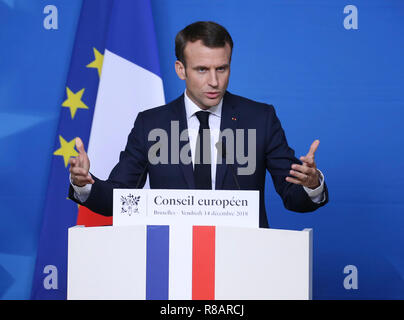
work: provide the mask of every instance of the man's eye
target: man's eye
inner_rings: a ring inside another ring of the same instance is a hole
[[[198,72],[205,72],[206,70],[206,68],[198,68]]]

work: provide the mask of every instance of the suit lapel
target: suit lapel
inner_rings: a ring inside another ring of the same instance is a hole
[[[234,138],[236,137],[235,132],[237,125],[237,117],[235,105],[232,103],[231,94],[227,92],[224,96],[222,109],[220,130],[222,133],[224,129],[232,129]],[[225,159],[222,158],[221,164],[217,164],[216,169],[216,177],[215,188],[218,190],[222,189],[225,175],[227,171],[230,164],[228,166],[225,162]],[[222,157],[222,155],[218,154],[218,157]],[[219,137],[219,142],[222,143],[222,139],[221,141]],[[235,160],[235,154],[234,157]]]
[[[179,133],[181,134],[184,130],[188,129],[185,108],[184,99],[184,95],[181,95],[174,103],[174,109],[177,115],[179,122]],[[189,189],[194,189],[195,187],[192,162],[189,164],[183,164],[180,158],[180,166]],[[184,146],[189,142],[189,138],[185,141],[179,141],[179,150],[181,151]]]

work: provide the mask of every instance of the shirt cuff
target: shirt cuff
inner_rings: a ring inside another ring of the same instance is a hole
[[[74,195],[75,199],[81,201],[79,202],[84,203],[88,198],[91,192],[91,190],[92,184],[88,184],[82,187],[77,186],[73,184],[71,177],[71,173],[69,176],[70,183],[74,190]]]
[[[324,182],[324,176],[322,172],[318,169],[316,170],[319,172],[320,178],[319,176],[320,182],[320,186],[315,189],[311,189],[304,186],[303,187],[306,192],[313,202],[318,203],[318,204],[324,201],[325,201]]]

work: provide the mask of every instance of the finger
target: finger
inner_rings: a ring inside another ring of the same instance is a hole
[[[69,168],[70,175],[71,173],[72,175],[72,170],[76,167],[73,165],[72,164]]]
[[[72,174],[76,176],[81,176],[85,177],[88,176],[88,172],[84,169],[80,167],[74,167],[70,170],[71,174]]]
[[[90,174],[87,174],[87,176],[85,180],[87,183],[88,184],[93,184],[95,181],[94,180]]]
[[[84,157],[82,153],[79,153],[77,156],[77,166],[83,168],[84,165],[83,164]]]
[[[294,178],[288,177],[284,178],[287,179],[285,180],[291,183],[297,184],[298,185],[302,185],[302,182],[299,180]]]
[[[315,167],[315,162],[314,157],[308,156],[301,156],[300,159],[303,163],[303,165],[305,165],[311,167]]]
[[[77,157],[78,158],[79,166],[80,167],[86,169],[88,173],[89,167],[88,161],[89,161],[86,153],[82,154],[81,152]]]
[[[291,175],[295,178],[296,178],[302,182],[306,182],[309,178],[308,175],[305,174],[297,171],[291,170],[290,171],[290,175]]]
[[[86,177],[80,176],[75,176],[74,179],[72,178],[74,184],[79,186],[83,186],[87,184],[93,184],[94,182],[94,181],[90,175],[88,176],[84,176]]]
[[[320,143],[320,142],[318,139],[316,140],[311,144],[310,149],[307,155],[305,156],[310,156],[314,157],[314,153],[315,153]]]
[[[77,161],[76,158],[72,157],[70,159],[69,157],[69,162],[70,166],[76,166]]]
[[[76,147],[79,153],[80,154],[84,154],[86,153],[84,147],[84,145],[81,139],[82,138],[76,137]]]
[[[307,175],[312,175],[316,173],[316,170],[313,168],[307,166],[295,164],[293,164],[292,167],[293,170],[303,173]]]

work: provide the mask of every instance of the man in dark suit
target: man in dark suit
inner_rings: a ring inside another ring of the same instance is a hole
[[[266,170],[270,172],[277,192],[281,197],[287,209],[298,212],[310,212],[328,203],[328,193],[323,176],[316,166],[314,155],[320,141],[314,141],[307,155],[298,160],[287,143],[284,132],[272,106],[231,94],[227,91],[233,42],[225,28],[213,22],[196,22],[181,30],[176,37],[176,52],[177,60],[175,64],[177,75],[186,82],[186,92],[169,104],[139,113],[128,139],[125,150],[121,153],[119,162],[114,168],[106,181],[101,181],[89,173],[90,163],[80,138],[75,141],[79,154],[77,158],[70,159],[71,185],[69,191],[70,198],[96,212],[108,216],[112,215],[112,189],[117,188],[132,188],[143,187],[148,172],[151,188],[172,189],[260,190],[260,227],[268,227],[264,198]],[[240,149],[254,152],[248,156],[249,164],[238,157]],[[152,133],[157,131],[167,133],[167,139],[160,138],[160,142]],[[223,131],[234,135],[236,142],[228,144],[229,136],[222,135]],[[176,134],[185,132],[185,138],[176,136]],[[248,139],[251,131],[252,138]],[[234,162],[228,160],[236,158]]]

